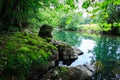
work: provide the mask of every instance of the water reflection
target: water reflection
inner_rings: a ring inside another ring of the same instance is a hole
[[[81,43],[81,39],[77,39],[81,36],[78,34],[76,34],[76,32],[63,31],[59,30],[58,31],[56,30],[52,33],[54,34],[53,38],[56,40],[61,41],[63,41],[72,46],[76,46],[74,45],[79,44]]]
[[[79,57],[75,62],[71,64],[71,66],[75,66],[81,64],[86,64],[84,63],[90,64],[95,61],[96,61],[100,62],[103,67],[103,69],[97,73],[95,74],[94,79],[95,80],[120,80],[120,37],[111,36],[107,36],[93,35],[80,34],[75,32],[61,31],[55,31],[54,34],[54,39],[56,40],[60,40],[65,42],[72,46],[76,46],[77,47],[84,52],[84,54],[80,56]]]
[[[71,64],[71,66],[75,66],[81,64],[91,64],[93,60],[94,61],[95,60],[95,56],[93,54],[93,50],[96,45],[96,42],[92,40],[82,38],[81,43],[80,45],[77,45],[79,49],[83,51],[85,53],[83,55],[79,56],[77,60]]]
[[[100,74],[101,72],[102,79],[109,80],[118,79],[114,77],[116,77],[116,74],[120,74],[114,70],[118,68],[119,68],[120,64],[120,56],[119,58],[120,54],[119,48],[120,46],[120,42],[119,44],[120,38],[116,37],[109,36],[111,37],[105,36],[101,36],[99,40],[97,41],[97,45],[94,49],[94,53],[96,56],[96,61],[100,61],[102,63],[104,67],[103,71],[99,72]],[[99,75],[97,75],[96,77],[97,79]]]
[[[118,39],[117,37],[113,37],[101,36],[101,38],[97,41],[97,45],[94,50],[96,56],[96,60],[99,61],[101,61],[104,65],[106,68],[111,68],[109,69],[116,67],[117,64],[115,63],[118,63],[120,60],[119,55],[120,57],[120,50],[119,52],[120,43],[119,42],[120,38]],[[109,67],[108,65],[109,63]]]

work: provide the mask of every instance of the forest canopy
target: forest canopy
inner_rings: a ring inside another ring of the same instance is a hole
[[[87,11],[89,14],[93,14],[91,15],[97,18],[97,21],[100,25],[103,30],[103,31],[108,32],[111,34],[118,34],[119,33],[120,21],[120,15],[119,17],[120,13],[120,0],[114,0],[116,1],[112,0],[98,0],[100,1],[92,0],[85,0],[82,6],[84,9],[87,9]],[[91,10],[90,10],[87,8],[91,7],[93,9]]]
[[[81,11],[76,13],[76,11],[79,7],[79,4],[78,4],[80,0],[1,0],[0,3],[0,31],[4,31],[8,32],[15,31],[23,31],[24,29],[29,27],[33,29],[36,28],[37,28],[44,24],[48,24],[52,26],[63,28],[72,30],[76,30],[78,25],[81,23],[90,23],[91,19],[94,24],[99,24],[103,31],[112,34],[118,34],[120,31],[119,32],[120,20],[120,0],[115,0],[117,1],[111,0],[84,0],[84,2],[82,6],[82,8],[84,8],[88,14],[91,14],[91,16],[87,16],[86,18],[80,17],[85,13]],[[89,8],[92,8],[90,11]],[[83,20],[84,19],[86,20]]]
[[[42,13],[46,14],[43,12],[45,11],[51,11],[51,13],[55,14],[56,11],[59,12],[61,8],[61,10],[67,12],[69,8],[70,9],[71,9],[75,8],[74,1],[72,0],[1,0],[0,3],[0,30],[6,31],[10,31],[13,30],[11,31],[17,30],[21,31],[26,27],[31,24],[37,22],[41,22],[43,18],[42,19],[43,15]],[[54,17],[53,15],[52,17]]]

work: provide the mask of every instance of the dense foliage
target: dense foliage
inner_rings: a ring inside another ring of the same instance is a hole
[[[77,30],[78,28],[78,26],[80,23],[81,18],[80,18],[82,14],[80,13],[74,13],[76,12],[69,11],[69,13],[65,15],[60,19],[59,28],[61,28],[69,30]]]
[[[29,34],[17,33],[9,36],[8,35],[0,36],[0,80],[13,80],[14,78],[18,80],[23,80],[27,77],[29,72],[30,72],[30,69],[34,64],[39,65],[43,64],[47,64],[48,60],[52,54],[52,51],[57,49],[52,45],[48,43],[47,42],[46,40],[42,38],[35,34]]]
[[[59,0],[8,0],[10,1],[6,0],[1,0],[0,3],[0,30],[3,31],[1,30],[8,31],[23,31],[24,29],[25,28],[31,25],[33,26],[32,27],[36,27],[32,25],[36,24],[35,23],[37,23],[37,25],[39,25],[43,23],[43,22],[46,23],[53,25],[57,26],[56,25],[57,22],[58,24],[58,22],[56,19],[58,18],[54,16],[58,16],[59,17],[57,12],[59,12],[61,8],[61,10],[67,12],[68,8],[69,9],[75,8],[74,3],[74,1],[70,0],[62,0],[62,2]]]
[[[86,9],[91,6],[92,8],[92,10],[88,10],[88,12],[94,14],[92,15],[98,17],[96,18],[98,22],[99,22],[101,27],[102,27],[103,31],[106,31],[111,34],[118,34],[120,31],[119,32],[120,22],[120,15],[119,17],[120,13],[120,8],[119,3],[120,5],[120,0],[115,0],[117,1],[111,0],[105,0],[95,1],[91,0],[93,1],[89,0],[86,0],[83,5],[82,7]]]
[[[6,0],[1,0],[0,3],[0,18],[1,16],[0,21],[0,26],[1,30],[7,31],[10,30],[8,31],[15,30],[22,30],[24,25],[25,28],[28,24],[28,18],[34,17],[32,16],[36,13],[34,12],[37,11],[39,6],[38,1],[39,0],[24,0],[26,1],[22,0],[8,0],[10,1]],[[14,25],[14,29],[13,27]]]
[[[49,57],[51,57],[52,53],[52,50],[56,50],[56,48],[52,45],[47,42],[51,40],[47,39],[47,41],[37,35],[32,33],[33,34],[27,34],[22,32],[20,33],[16,33],[11,35],[11,33],[6,33],[10,35],[2,34],[0,36],[0,80],[25,80],[25,79],[28,75],[33,64],[44,66],[40,64],[47,64]],[[60,22],[59,21],[61,18],[61,16],[67,14],[69,10],[71,10],[75,8],[74,1],[72,0],[1,0],[0,3],[0,33],[3,32],[25,31],[26,28],[30,28],[35,29],[33,28],[39,27],[44,24],[48,24],[51,26],[58,26]]]

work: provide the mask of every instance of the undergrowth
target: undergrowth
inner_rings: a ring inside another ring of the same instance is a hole
[[[50,44],[44,39],[40,37],[36,34],[26,34],[18,32],[19,33],[15,33],[11,35],[0,35],[0,80],[25,80],[27,75],[29,74],[30,70],[31,67],[34,62],[36,63],[37,61],[38,65],[44,64],[47,64],[49,58],[52,54],[52,50],[57,48]]]

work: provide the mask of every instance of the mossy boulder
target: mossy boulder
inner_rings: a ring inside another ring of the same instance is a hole
[[[41,80],[91,80],[93,73],[93,72],[88,69],[88,65],[87,67],[85,66],[80,65],[75,67],[60,66],[53,69],[49,71],[45,74]]]
[[[44,39],[40,37],[36,34],[26,34],[18,32],[11,35],[0,35],[0,80],[13,80],[13,78],[15,78],[14,80],[26,80],[26,78],[30,73],[30,72],[34,71],[33,69],[40,67],[41,67],[41,71],[43,68],[43,71],[49,67],[49,63],[51,65],[49,62],[58,58],[52,55],[58,54],[57,53],[57,48],[51,44],[50,44]]]
[[[45,38],[52,38],[52,33],[53,27],[46,24],[45,24],[43,25],[42,25],[39,31],[39,36]]]
[[[67,68],[63,66],[58,66],[60,67],[57,67],[53,69],[52,69],[45,74],[41,80],[70,80],[68,68]]]

